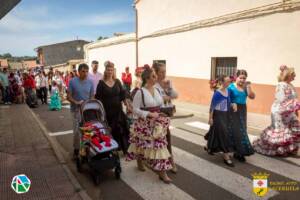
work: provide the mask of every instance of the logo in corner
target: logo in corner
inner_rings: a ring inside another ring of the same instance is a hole
[[[265,173],[254,173],[252,174],[251,174],[253,178],[253,191],[257,196],[262,197],[266,195],[268,191],[268,178],[269,174]]]
[[[12,180],[11,186],[14,191],[19,194],[25,193],[29,191],[31,183],[30,179],[25,175],[23,174],[15,176],[14,176]]]

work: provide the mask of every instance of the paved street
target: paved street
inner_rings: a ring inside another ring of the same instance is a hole
[[[267,157],[257,154],[248,158],[246,163],[235,162],[235,167],[231,168],[224,165],[222,157],[217,155],[213,156],[208,155],[203,149],[205,142],[203,136],[208,129],[207,120],[203,118],[193,116],[193,117],[173,119],[171,128],[173,149],[175,158],[178,165],[179,171],[176,175],[169,173],[174,182],[169,185],[165,185],[160,181],[155,173],[148,169],[145,173],[137,171],[135,162],[126,162],[122,157],[122,164],[123,172],[121,176],[121,180],[116,180],[111,171],[104,172],[99,186],[94,185],[86,167],[82,175],[76,171],[75,164],[71,159],[72,153],[72,144],[71,117],[68,104],[60,111],[49,111],[45,105],[33,110],[42,121],[52,137],[56,137],[68,161],[68,165],[79,181],[82,186],[93,199],[113,200],[118,199],[150,199],[212,199],[264,199],[256,197],[252,191],[253,185],[251,174],[255,172],[265,172],[269,174],[268,182],[283,182],[298,181],[299,187],[300,176],[299,172],[300,166],[299,157],[279,158],[273,158]],[[299,199],[300,191],[295,192],[280,192],[270,190],[264,198],[275,199]],[[257,133],[250,130],[250,139],[252,140],[256,137]],[[180,111],[179,115],[187,115],[192,113]]]

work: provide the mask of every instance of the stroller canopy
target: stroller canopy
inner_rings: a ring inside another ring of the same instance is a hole
[[[87,100],[81,105],[80,109],[81,115],[83,122],[95,121],[99,121],[104,122],[106,118],[105,117],[105,111],[103,106],[101,102],[97,100]]]

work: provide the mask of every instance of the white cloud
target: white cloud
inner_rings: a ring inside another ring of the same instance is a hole
[[[89,13],[82,15],[71,13],[67,13],[62,17],[51,11],[51,9],[44,6],[34,6],[26,9],[17,7],[0,20],[0,54],[3,53],[9,52],[15,55],[23,56],[24,55],[34,55],[36,54],[33,49],[42,45],[51,44],[75,39],[76,33],[74,30],[78,30],[85,27],[89,32],[85,33],[81,32],[79,35],[84,35],[88,41],[97,38],[97,34],[92,31],[98,31],[99,27],[105,27],[111,25],[117,25],[130,22],[134,20],[130,13],[123,11],[111,11],[106,13],[92,14]]]
[[[35,14],[37,13],[31,14],[27,12],[23,12],[23,13],[16,15],[14,13],[5,17],[4,19],[0,21],[0,31],[12,32],[15,33],[27,31],[40,31],[57,30],[87,26],[92,27],[109,25],[113,25],[131,22],[133,21],[129,15],[130,14],[123,14],[120,12],[113,12],[101,14],[80,16],[77,18],[71,18],[67,16],[63,18],[58,20],[50,16],[48,19],[42,18]],[[44,13],[46,11],[40,11]],[[35,18],[32,18],[34,14]]]

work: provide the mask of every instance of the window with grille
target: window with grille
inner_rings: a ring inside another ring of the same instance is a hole
[[[220,75],[225,75],[232,76],[235,74],[237,67],[237,57],[212,57],[211,60],[211,79],[215,79]]]

